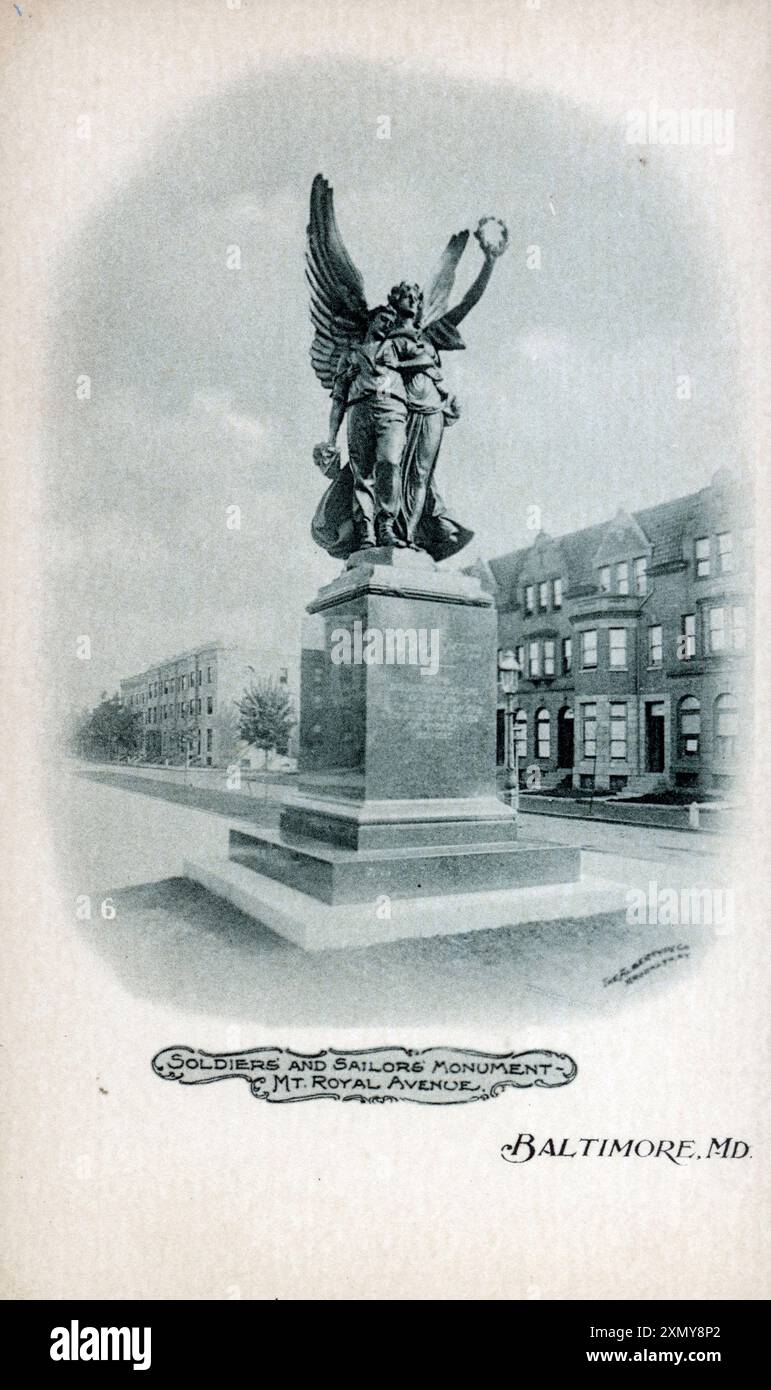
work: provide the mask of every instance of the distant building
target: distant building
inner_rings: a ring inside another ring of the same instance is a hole
[[[224,765],[247,755],[238,735],[239,715],[236,705],[254,678],[270,678],[290,689],[289,666],[266,665],[264,654],[235,644],[228,645],[214,641],[173,656],[121,682],[121,701],[141,715],[142,751],[147,758],[161,762],[184,762],[189,758],[200,765],[214,766]]]
[[[471,568],[497,599],[500,648],[515,649],[521,670],[515,724],[522,784],[553,787],[568,780],[573,786],[642,792],[666,785],[710,789],[729,788],[740,761],[749,753],[752,574],[753,541],[751,500],[745,483],[721,469],[704,490],[631,514],[620,511],[612,520],[556,538],[540,533],[531,546]],[[505,747],[503,704],[498,711],[499,760]]]

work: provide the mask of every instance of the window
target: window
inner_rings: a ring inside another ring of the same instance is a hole
[[[647,592],[647,557],[641,557],[634,560],[634,570],[635,590],[638,595],[645,595]]]
[[[717,697],[714,708],[714,742],[716,758],[723,759],[733,756],[737,752],[738,732],[738,705],[736,699],[728,693]]]
[[[536,716],[536,756],[540,759],[548,759],[550,755],[550,720],[549,711],[540,708]]]
[[[648,632],[648,648],[649,654],[648,658],[650,666],[661,665],[663,658],[663,631],[661,625],[654,625],[649,627]]]
[[[681,633],[679,645],[679,651],[680,659],[687,660],[696,656],[696,620],[694,614],[686,614],[681,617]]]
[[[213,745],[213,730],[209,727],[206,732],[206,746],[207,752],[211,752]]]
[[[202,668],[197,671],[197,683],[200,688],[202,681],[203,673]]]
[[[695,557],[696,573],[697,577],[707,577],[710,573],[710,545],[709,538],[698,538],[695,542]]]
[[[733,568],[733,558],[732,535],[731,531],[717,534],[717,544],[718,570],[720,574],[732,572]]]
[[[687,696],[680,700],[678,711],[679,724],[678,731],[679,752],[680,756],[698,756],[699,750],[701,727],[701,718],[700,703],[695,697]]]
[[[743,605],[736,605],[729,608],[718,606],[707,610],[705,617],[705,647],[708,652],[716,653],[729,650],[742,653],[746,648],[746,612]]]
[[[514,722],[514,734],[515,748],[518,758],[525,759],[527,755],[527,716],[525,711],[521,709],[517,711]]]
[[[528,673],[531,678],[538,677],[540,673],[540,654],[538,641],[529,643],[528,668]]]
[[[529,585],[525,588],[524,599],[524,605],[526,614],[532,614],[534,611],[535,600],[534,602],[534,585]]]
[[[544,676],[552,676],[555,674],[555,644],[554,640],[546,640],[544,643]]]
[[[610,703],[610,753],[611,759],[626,760],[627,756],[627,703]]]
[[[581,635],[581,663],[583,669],[595,669],[597,666],[597,630],[586,630]]]
[[[726,609],[719,605],[708,610],[707,648],[709,652],[717,652],[725,650],[726,644]]]
[[[587,704],[582,707],[583,723],[583,758],[592,759],[596,758],[596,744],[597,710],[596,704]]]
[[[611,570],[609,566],[603,566],[599,572],[599,587],[602,592],[610,592],[611,586]]]
[[[609,632],[610,642],[610,668],[615,669],[627,669],[627,630],[623,628],[611,628]]]
[[[553,605],[556,610],[562,607],[562,578],[555,578],[553,581]]]
[[[200,696],[197,700],[197,712],[199,715],[202,711],[202,702]]]
[[[572,669],[572,638],[564,638],[562,642],[562,670],[563,674],[568,674]]]
[[[212,670],[211,666],[207,666],[207,683],[212,683]]]
[[[628,562],[622,562],[617,565],[616,571],[617,587],[618,594],[629,594],[629,567]]]
[[[519,645],[516,649],[516,659],[521,673],[524,673],[525,669],[525,649],[523,645]]]
[[[548,605],[549,581],[544,581],[539,584],[539,609],[543,611],[548,609],[549,603]]]
[[[212,715],[213,711],[213,697],[208,695],[207,700],[207,713]]]

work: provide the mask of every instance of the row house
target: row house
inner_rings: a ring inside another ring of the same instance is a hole
[[[160,762],[178,763],[191,760],[200,765],[217,766],[230,761],[239,745],[238,731],[239,719],[237,705],[255,674],[272,674],[280,684],[289,685],[288,666],[266,667],[264,653],[238,645],[213,641],[175,655],[121,681],[121,701],[139,715],[141,722],[141,751],[146,758]]]
[[[642,792],[672,785],[707,790],[729,789],[750,746],[753,539],[751,503],[746,483],[722,468],[702,491],[632,513],[621,511],[611,520],[556,538],[540,532],[531,546],[471,568],[496,598],[500,647],[516,651],[520,672],[514,724],[522,785],[552,787],[562,784],[601,790]],[[501,761],[506,747],[503,700],[498,709],[498,748]]]

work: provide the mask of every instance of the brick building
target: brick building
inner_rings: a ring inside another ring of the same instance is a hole
[[[749,746],[752,577],[752,508],[746,481],[720,469],[703,491],[630,514],[620,510],[613,519],[555,539],[541,532],[531,546],[472,568],[497,599],[500,647],[515,651],[521,670],[514,722],[522,782],[549,788],[569,780],[574,786],[642,792],[667,785],[711,790],[729,787]],[[504,756],[504,712],[502,701],[498,713],[499,760]]]
[[[183,762],[189,757],[203,766],[220,766],[239,755],[238,718],[235,702],[240,699],[256,673],[260,677],[272,675],[278,683],[289,686],[288,667],[266,662],[264,653],[241,646],[214,641],[173,656],[121,682],[121,700],[142,716],[142,752],[148,758],[162,762]]]

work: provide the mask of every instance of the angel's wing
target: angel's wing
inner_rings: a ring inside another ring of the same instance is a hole
[[[314,369],[323,386],[331,392],[340,355],[351,339],[363,337],[366,330],[367,308],[361,276],[348,255],[339,232],[334,212],[333,190],[324,177],[318,173],[313,181],[310,203],[310,219],[307,230],[306,273],[311,289],[311,316],[315,331],[310,354]]]
[[[468,229],[452,236],[423,292],[423,307],[422,324],[424,329],[439,319],[447,312],[448,300],[453,288],[457,266],[464,251],[469,237]]]
[[[421,329],[422,335],[439,351],[464,350],[466,346],[457,328],[443,317],[430,324],[427,328]]]

